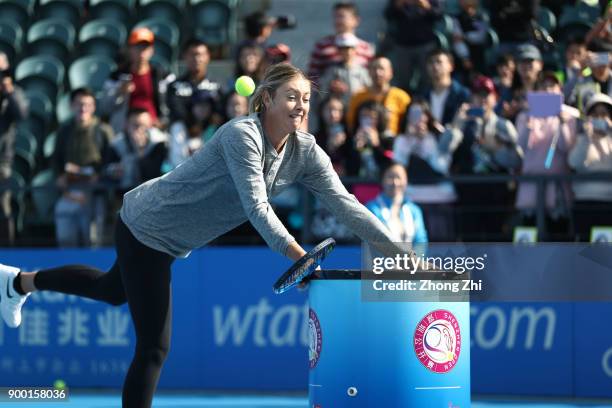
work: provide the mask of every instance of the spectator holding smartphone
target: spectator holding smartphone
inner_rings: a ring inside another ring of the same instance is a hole
[[[568,174],[570,170],[567,156],[576,140],[576,126],[579,113],[575,108],[562,104],[562,94],[561,83],[555,74],[551,72],[544,72],[536,90],[544,93],[538,98],[533,98],[526,111],[520,113],[517,119],[517,128],[519,135],[519,143],[524,153],[521,170],[522,174]],[[550,182],[545,187],[545,206],[547,210],[547,221],[548,229],[551,233],[561,234],[567,231],[569,214],[572,198],[571,190],[568,183]],[[516,207],[520,210],[522,221],[525,225],[535,223],[535,211],[538,195],[535,183],[523,182],[518,185]],[[554,106],[554,112],[550,112]]]
[[[610,66],[610,54],[602,44],[590,46],[588,54],[588,64],[591,70],[591,75],[587,76],[580,81],[577,82],[573,90],[567,90],[570,94],[570,103],[583,112],[587,102],[593,94],[602,93],[612,95],[612,78]]]
[[[426,102],[422,101],[414,101],[409,108],[407,124],[405,131],[394,139],[393,150],[393,160],[406,168],[411,179],[406,191],[408,197],[422,208],[431,241],[448,242],[456,240],[454,227],[453,204],[456,200],[456,194],[452,183],[443,181],[436,181],[447,175],[449,170],[449,155],[441,151],[439,145],[439,138],[444,129],[433,117]]]
[[[185,121],[179,121],[175,122],[170,126],[169,163],[173,169],[189,158],[207,142],[211,139],[217,128],[221,125],[222,118],[220,114],[215,111],[218,104],[217,98],[217,94],[206,90],[199,90],[192,94],[189,110],[189,114]]]
[[[522,44],[517,47],[516,54],[518,76],[515,76],[515,81],[512,87],[512,92],[508,95],[504,95],[504,99],[502,99],[502,115],[506,118],[514,122],[518,114],[527,108],[526,100],[526,96],[528,92],[535,90],[543,68],[543,59],[540,50],[532,44]]]
[[[584,120],[582,132],[578,135],[576,143],[569,153],[569,166],[579,174],[603,172],[612,172],[612,100],[608,95],[600,93],[591,97],[586,106],[585,111],[586,119]],[[574,212],[574,222],[580,241],[588,241],[591,227],[595,225],[612,225],[612,181],[577,181],[572,184],[575,197]]]
[[[121,191],[125,192],[148,180],[161,176],[162,172],[162,166],[167,156],[167,135],[160,130],[154,127],[150,113],[142,108],[129,111],[125,131],[120,134],[113,140],[107,161],[106,175],[117,183]]]
[[[328,92],[338,96],[347,104],[353,94],[366,88],[371,85],[371,80],[367,69],[356,62],[356,49],[359,40],[355,35],[348,33],[336,36],[336,45],[342,58],[341,62],[327,69],[320,81],[320,85],[321,89],[324,93]]]
[[[591,29],[587,34],[585,40],[587,44],[598,41],[607,42],[608,44],[612,43],[612,3],[608,2],[607,7],[605,7],[605,11],[602,17],[593,25]]]
[[[384,57],[378,56],[370,63],[369,70],[371,81],[371,85],[367,88],[353,95],[349,103],[347,114],[347,123],[349,127],[349,131],[354,131],[358,128],[357,120],[358,110],[361,105],[368,101],[374,101],[382,105],[387,109],[388,115],[385,131],[392,136],[396,135],[401,132],[402,121],[404,117],[406,110],[411,101],[411,97],[402,89],[392,86],[391,83],[394,73],[390,60]]]
[[[315,135],[317,142],[330,157],[335,170],[341,177],[345,172],[347,132],[345,122],[343,100],[337,96],[330,95],[319,103],[318,123],[319,128]]]
[[[512,99],[513,91],[513,85],[515,81],[516,69],[516,63],[514,57],[510,54],[504,54],[499,56],[496,63],[496,70],[497,76],[493,78],[494,84],[498,94],[499,100],[496,110],[496,114],[502,114],[503,110],[509,108],[509,103]]]
[[[518,134],[513,124],[508,120],[498,116],[494,111],[498,99],[498,95],[492,79],[480,75],[473,82],[470,103],[461,106],[451,124],[441,138],[441,150],[452,154],[451,170],[452,174],[479,174],[512,173],[519,169],[521,164],[522,152],[518,145]],[[466,207],[487,205],[492,207],[490,212],[482,213],[466,212],[457,221],[464,226],[460,229],[471,236],[467,239],[484,240],[496,234],[502,234],[507,215],[506,208],[512,203],[512,194],[506,183],[484,183],[482,184],[460,184],[456,186],[460,205]]]
[[[563,88],[564,96],[567,101],[571,100],[572,94],[576,84],[582,82],[586,73],[587,76],[590,69],[587,69],[589,62],[589,57],[586,43],[583,38],[576,37],[569,40],[566,45],[564,70],[563,70],[565,81]]]
[[[381,169],[385,168],[391,161],[393,137],[387,129],[388,113],[385,106],[375,101],[367,101],[362,104],[357,111],[357,128],[351,138],[347,140],[348,157],[346,167],[348,175],[353,176],[358,176],[365,179],[378,179],[381,174]]]
[[[262,66],[264,57],[264,50],[262,47],[252,44],[246,44],[239,49],[235,63],[234,78],[230,78],[228,84],[228,88],[232,90],[235,79],[243,75],[251,76],[255,83],[258,83],[264,71]]]

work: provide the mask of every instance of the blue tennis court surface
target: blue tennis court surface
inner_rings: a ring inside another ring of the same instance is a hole
[[[205,394],[158,393],[152,407],[193,408],[198,407],[209,408],[213,407],[217,408],[308,408],[308,399],[304,396],[271,396],[249,395]],[[520,401],[514,400],[509,402],[501,401],[482,401],[474,401],[471,408],[569,408],[578,407],[601,408],[612,408],[612,402],[602,403],[590,403],[586,402],[576,403],[557,403]],[[102,394],[93,392],[73,391],[69,403],[61,403],[61,407],[80,408],[114,408],[122,406],[119,392],[115,394],[107,393]],[[21,408],[25,406],[33,408],[48,408],[56,405],[47,403],[28,403],[0,403],[0,408],[9,407]]]

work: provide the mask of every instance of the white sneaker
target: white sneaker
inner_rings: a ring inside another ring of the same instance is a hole
[[[16,292],[13,286],[13,281],[21,269],[10,266],[1,264],[0,265],[0,310],[2,317],[8,326],[14,328],[18,327],[21,322],[21,309],[29,294],[23,295]]]

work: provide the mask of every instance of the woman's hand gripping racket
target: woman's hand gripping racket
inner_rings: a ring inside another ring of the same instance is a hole
[[[282,293],[300,284],[303,280],[310,276],[333,249],[336,244],[335,240],[332,238],[328,238],[316,246],[297,261],[277,280],[273,286],[273,289],[276,294]]]

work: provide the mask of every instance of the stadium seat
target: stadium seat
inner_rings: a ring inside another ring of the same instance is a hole
[[[484,67],[484,72],[493,72],[496,64],[498,56],[499,38],[495,30],[491,28],[487,29],[486,44],[487,46],[484,53],[484,58],[486,67]]]
[[[437,30],[433,30],[434,35],[437,48],[445,50],[450,50],[450,47],[449,42],[447,36],[443,33]]]
[[[59,192],[56,187],[55,189],[56,179],[55,173],[50,168],[35,175],[32,179],[30,185],[32,189],[31,194],[33,205],[40,221],[52,222],[54,215],[54,210],[55,204],[59,196]]]
[[[556,18],[553,12],[549,9],[545,7],[540,6],[537,16],[537,21],[540,27],[544,28],[548,33],[555,33],[557,23]]]
[[[28,112],[29,116],[37,116],[47,120],[53,115],[53,105],[51,101],[46,94],[36,90],[32,89],[25,90],[25,96],[28,101]]]
[[[6,54],[10,62],[14,64],[21,51],[21,47],[23,32],[18,23],[10,20],[0,20],[0,51]]]
[[[105,56],[114,60],[119,49],[125,44],[127,32],[126,28],[121,24],[119,24],[114,20],[106,18],[94,20],[87,23],[82,27],[79,33],[79,46],[81,55],[90,55]]]
[[[185,10],[186,4],[186,0],[140,0],[140,8],[138,15],[146,19],[159,18],[172,21],[178,26],[180,26],[182,22],[183,11]]]
[[[38,90],[44,93],[54,105],[58,92],[62,86],[64,78],[65,69],[62,63],[56,58],[51,56],[40,55],[30,57],[25,59],[18,64],[16,69],[15,78],[20,86],[25,90]]]
[[[434,25],[435,30],[440,32],[449,38],[452,36],[454,29],[454,24],[453,19],[451,16],[444,14]]]
[[[151,59],[150,63],[159,68],[162,68],[164,71],[175,72],[177,71],[177,62],[168,60],[166,56],[156,51],[156,52]]]
[[[28,26],[33,9],[34,0],[0,0],[0,19],[4,21],[10,21],[18,24],[22,29]]]
[[[211,45],[216,46],[221,46],[234,43],[236,38],[236,24],[235,1],[207,0],[191,0],[192,14],[192,19],[195,35],[201,38]]]
[[[15,140],[15,147],[28,152],[34,155],[36,154],[38,143],[34,135],[25,128],[18,128]]]
[[[136,27],[148,27],[155,35],[155,54],[167,61],[172,62],[175,58],[176,51],[179,45],[180,35],[178,27],[170,21],[158,18],[140,21],[136,25]]]
[[[57,18],[49,18],[37,22],[32,25],[28,31],[27,38],[27,44],[29,55],[51,55],[65,62],[69,58],[74,47],[75,31],[73,27],[62,20]]]
[[[34,155],[29,152],[18,147],[15,147],[15,153],[13,159],[13,170],[22,176],[25,181],[28,181],[31,176],[34,169],[35,164],[35,160]]]
[[[43,145],[43,157],[46,159],[50,159],[53,155],[55,151],[56,141],[57,136],[56,132],[51,132],[45,139]]]
[[[455,16],[459,14],[460,10],[459,1],[457,0],[447,0],[443,2],[443,9],[445,14]]]
[[[125,26],[129,26],[131,19],[132,13],[135,7],[135,0],[90,0],[89,7],[89,15],[90,19],[108,19],[116,22],[120,22]]]
[[[49,97],[43,92],[33,89],[29,89],[25,92],[25,96],[28,102],[28,117],[19,124],[19,128],[23,128],[25,129],[35,136],[42,139],[53,119],[53,105]]]
[[[559,19],[558,28],[559,26],[559,37],[564,41],[573,37],[585,35],[591,28],[599,16],[599,12],[597,7],[592,7],[580,1],[576,6],[565,6]]]
[[[82,14],[83,14],[83,2],[80,0],[40,0],[38,9],[37,10],[41,19],[48,18],[57,18],[70,23],[74,27],[79,27]]]
[[[69,119],[72,115],[70,99],[70,93],[65,93],[58,97],[58,101],[56,107],[56,119],[58,124],[62,123]]]
[[[105,57],[100,57],[91,55],[76,59],[70,67],[68,75],[70,87],[72,90],[83,87],[87,87],[91,89],[95,92],[99,92],[110,75],[116,68],[115,62]]]

